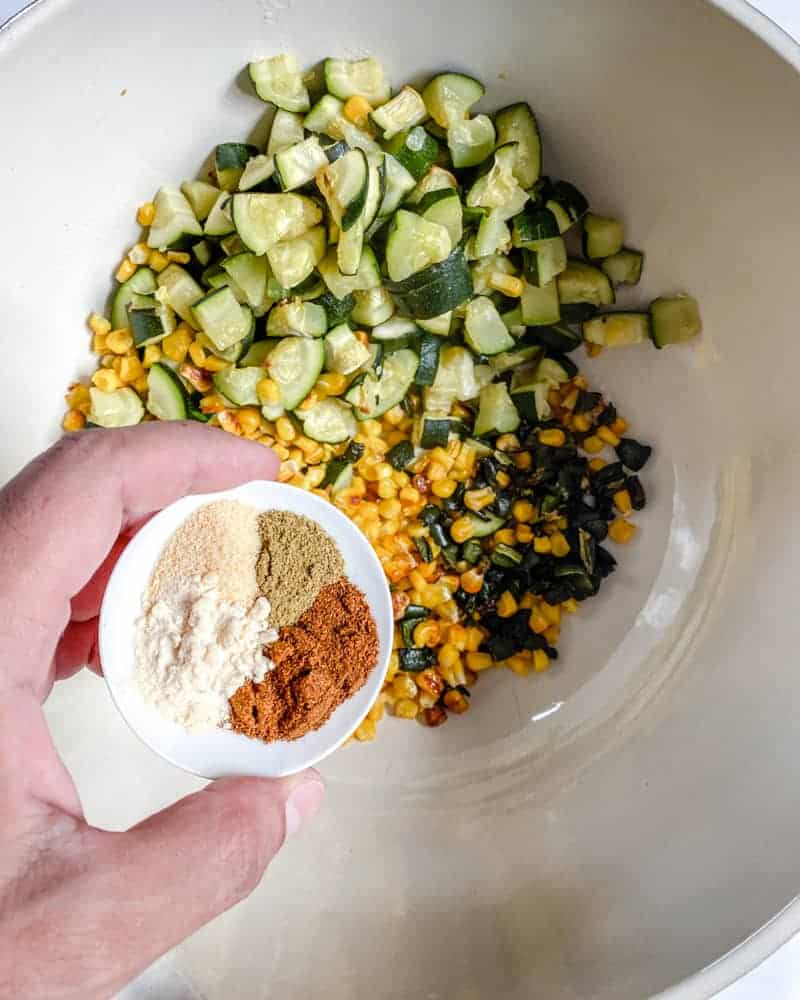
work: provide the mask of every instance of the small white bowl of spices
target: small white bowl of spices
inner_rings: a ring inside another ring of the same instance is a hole
[[[338,748],[363,720],[380,691],[392,648],[393,622],[390,595],[383,571],[368,541],[347,517],[321,498],[290,486],[258,480],[219,494],[186,497],[161,511],[136,534],[118,561],[107,587],[100,616],[100,655],[112,698],[132,729],[150,748],[181,768],[207,778],[236,775],[285,776],[311,766]]]

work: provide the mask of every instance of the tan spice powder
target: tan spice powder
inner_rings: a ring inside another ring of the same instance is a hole
[[[312,606],[322,588],[341,578],[344,572],[344,563],[340,552],[334,541],[320,525],[305,516],[285,511],[273,510],[260,514],[258,523],[262,546],[256,565],[256,576],[261,593],[271,602],[271,624],[277,628],[293,624]]]
[[[265,651],[276,665],[259,683],[249,682],[240,687],[230,699],[232,728],[245,735],[267,741],[297,739],[323,725],[338,706],[362,687],[377,662],[379,647],[376,624],[363,593],[345,578],[323,588],[309,610],[293,625],[281,629],[278,640],[267,647]]]

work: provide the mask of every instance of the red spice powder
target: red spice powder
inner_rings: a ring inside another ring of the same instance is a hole
[[[260,683],[249,682],[238,689],[230,699],[232,729],[265,742],[297,739],[323,725],[339,705],[362,687],[377,661],[379,646],[376,625],[363,593],[345,578],[321,589],[313,605],[294,624],[281,629],[278,640],[266,648],[266,654],[276,665]]]

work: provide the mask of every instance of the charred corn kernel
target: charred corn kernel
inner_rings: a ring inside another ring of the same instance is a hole
[[[356,740],[363,742],[373,741],[377,735],[377,731],[376,722],[370,718],[366,718],[355,731],[354,735]]]
[[[605,448],[605,444],[602,439],[595,435],[590,436],[585,438],[581,446],[583,450],[590,454],[597,454]]]
[[[106,392],[112,392],[122,387],[122,382],[118,375],[113,369],[101,369],[95,372],[92,377],[92,383],[100,390]]]
[[[549,626],[549,623],[542,613],[540,607],[536,606],[532,609],[528,622],[528,625],[531,631],[537,634],[543,634]]]
[[[461,714],[469,710],[469,699],[459,690],[453,689],[446,692],[442,699],[445,707],[449,710],[457,714]]]
[[[512,515],[516,521],[527,524],[533,521],[536,516],[536,509],[530,501],[522,499],[516,501],[512,507]]]
[[[204,397],[200,402],[200,411],[206,414],[212,414],[219,413],[226,409],[226,404],[222,397],[215,393],[213,393]]]
[[[624,418],[619,417],[610,424],[610,428],[614,434],[621,436],[625,434],[628,429],[628,423]]]
[[[162,271],[168,266],[169,262],[166,256],[159,251],[152,251],[147,265],[154,271],[158,273]]]
[[[69,389],[65,396],[65,401],[69,409],[76,409],[84,413],[88,412],[91,404],[91,398],[88,387],[80,383],[74,383]]]
[[[399,500],[392,498],[382,500],[377,507],[381,518],[385,520],[390,520],[399,518],[402,514],[402,505]]]
[[[214,373],[222,371],[231,366],[230,363],[222,359],[209,354],[204,362],[203,367],[206,371]]]
[[[105,339],[107,350],[115,354],[122,355],[126,354],[133,346],[134,342],[131,333],[126,329],[118,329],[108,333]]]
[[[600,458],[596,458],[591,460],[588,464],[589,469],[593,472],[598,472],[604,468],[605,468],[607,464],[606,461]]]
[[[432,485],[431,492],[436,496],[443,499],[449,498],[456,491],[458,484],[454,479],[448,478],[435,481]]]
[[[438,648],[437,655],[437,660],[440,667],[447,669],[452,669],[460,663],[460,652],[454,643],[447,641]]]
[[[484,634],[481,628],[474,626],[470,626],[467,630],[467,644],[466,646],[467,652],[474,652],[478,650],[484,639]]]
[[[608,533],[610,538],[618,544],[628,544],[633,538],[636,531],[636,526],[623,518],[617,518],[609,527]]]
[[[193,363],[199,367],[203,367],[207,357],[207,353],[202,344],[199,341],[195,340],[189,345],[188,353]]]
[[[492,666],[492,658],[490,654],[485,652],[470,651],[465,655],[466,663],[469,668],[477,673]]]
[[[293,442],[297,436],[297,432],[291,421],[286,417],[282,416],[277,419],[276,424],[276,433],[279,440],[285,443]]]
[[[326,372],[319,377],[314,387],[315,391],[319,394],[330,396],[339,396],[344,392],[347,387],[348,383],[346,376],[340,373]]]
[[[489,486],[484,488],[473,490],[469,490],[464,493],[464,506],[469,510],[476,512],[481,510],[494,502],[496,496],[493,490]]]
[[[438,645],[441,639],[441,631],[438,622],[431,620],[424,620],[414,628],[413,634],[414,642],[417,646],[433,648]]]
[[[550,661],[548,655],[544,650],[538,649],[533,652],[533,668],[535,672],[544,672],[550,667]]]
[[[146,373],[138,356],[123,357],[121,360],[119,375],[122,381],[127,384],[135,382]]]
[[[565,536],[561,532],[557,532],[550,536],[551,553],[558,558],[564,558],[570,551],[570,546]]]
[[[369,344],[369,336],[366,331],[360,330],[354,332],[356,339],[365,346]]]
[[[137,269],[135,264],[126,256],[120,264],[115,275],[117,281],[121,283],[126,281],[134,275]]]
[[[492,272],[489,277],[489,284],[492,289],[499,292],[508,297],[518,298],[522,296],[525,286],[524,282],[520,278],[500,272]]]
[[[263,378],[257,384],[257,394],[259,399],[262,404],[277,404],[280,399],[280,391],[276,382],[269,378]]]
[[[191,256],[188,252],[182,251],[167,251],[166,257],[169,262],[184,265],[189,264],[191,260]]]
[[[220,427],[227,432],[241,437],[241,428],[235,411],[227,409],[222,409],[217,415],[217,419]],[[285,468],[286,462],[281,465],[281,473],[285,473]],[[287,477],[281,480],[279,476],[279,481],[287,481]],[[294,469],[292,467],[290,475],[294,474]]]
[[[186,324],[181,324],[170,334],[163,339],[160,344],[162,352],[167,358],[180,364],[184,362],[190,346],[194,338],[193,333]]]
[[[468,594],[475,594],[479,592],[483,586],[484,574],[477,569],[473,568],[461,574],[460,579],[461,588]]]
[[[600,426],[596,432],[597,437],[610,446],[615,447],[620,443],[620,438],[607,426]]]
[[[131,261],[138,266],[142,266],[147,264],[150,256],[151,251],[145,242],[139,242],[129,251],[128,256]]]
[[[540,444],[552,447],[563,447],[566,442],[566,437],[563,431],[557,428],[551,428],[539,432],[538,437]]]
[[[142,226],[146,227],[151,225],[155,216],[155,204],[150,201],[139,206],[136,217],[138,223]]]
[[[548,643],[553,646],[558,643],[560,636],[560,628],[556,625],[550,625],[543,634]]]
[[[564,612],[569,613],[573,613],[577,612],[578,608],[578,601],[574,598],[570,598],[561,603],[561,607]]]
[[[377,487],[377,494],[382,499],[391,499],[396,498],[398,490],[396,483],[391,479],[379,480]],[[397,502],[402,513],[402,505],[399,500]]]
[[[519,676],[528,676],[530,672],[531,666],[528,660],[523,656],[519,654],[515,654],[508,658],[504,663],[506,667]]]
[[[406,698],[397,701],[394,707],[394,714],[398,717],[408,719],[415,719],[419,712],[419,707],[416,702]]]
[[[64,431],[71,432],[78,431],[84,428],[86,423],[86,419],[83,413],[76,409],[70,409],[65,415],[62,421],[62,427]]]
[[[501,595],[497,603],[497,613],[500,618],[508,618],[515,614],[518,609],[518,605],[517,601],[509,591],[504,591]]]
[[[633,509],[630,494],[627,488],[616,492],[613,497],[614,504],[619,513],[626,515],[631,513]]]
[[[509,545],[513,545],[515,541],[515,532],[510,528],[505,528],[497,531],[493,534],[493,539],[496,543]]]
[[[473,525],[469,518],[463,516],[454,521],[450,529],[450,533],[454,542],[460,544],[468,540],[473,537],[474,531]]]
[[[592,420],[589,414],[585,413],[574,415],[572,422],[573,429],[577,432],[584,433],[590,430],[592,426]]]
[[[602,351],[602,346],[597,344],[587,343],[586,346],[586,351],[587,355],[591,358],[597,357]]]
[[[104,317],[96,313],[93,313],[89,316],[88,323],[89,328],[93,334],[102,336],[110,332],[112,328],[111,323]]]
[[[515,541],[522,544],[528,544],[533,540],[534,536],[533,530],[528,524],[518,524],[515,529]]]
[[[550,405],[553,409],[560,407],[561,399],[558,389],[553,388],[549,390],[548,395],[548,401]]]
[[[239,409],[237,415],[242,431],[246,437],[255,433],[261,429],[261,414],[259,408],[252,406],[248,406]]]
[[[429,668],[417,674],[417,683],[420,689],[433,696],[438,699],[444,691],[445,685],[444,680],[435,668]]]
[[[543,536],[534,538],[533,543],[534,551],[538,554],[547,554],[551,552],[551,541],[549,537]]]
[[[392,682],[396,675],[399,669],[399,657],[397,652],[393,650],[388,662],[385,678],[385,682],[388,683]]]
[[[501,435],[497,438],[496,445],[496,449],[504,452],[517,451],[520,447],[520,443],[515,434],[506,433]]]
[[[107,334],[95,334],[92,339],[92,351],[97,354],[104,354],[107,350]]]

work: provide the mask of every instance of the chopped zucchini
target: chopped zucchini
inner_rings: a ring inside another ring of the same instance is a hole
[[[415,178],[392,154],[386,153],[384,159],[384,168],[385,172],[383,197],[378,212],[378,219],[387,218],[397,210],[402,202],[415,187]]]
[[[226,286],[212,292],[195,304],[193,312],[200,327],[217,350],[223,351],[241,341],[253,331],[253,314],[249,307],[239,304],[230,287]]]
[[[497,112],[495,118],[498,146],[513,142],[517,144],[512,171],[519,185],[525,189],[530,189],[540,177],[542,157],[541,148],[541,140],[535,116],[527,103],[519,103],[507,107]]]
[[[439,157],[439,145],[435,138],[420,125],[400,132],[387,142],[386,151],[397,159],[400,164],[418,181],[423,177]]]
[[[418,355],[412,350],[406,348],[394,352],[385,359],[381,376],[377,378],[367,373],[362,380],[350,388],[344,398],[353,406],[357,420],[375,419],[399,403],[406,395],[414,380],[419,362]]]
[[[216,389],[225,397],[237,406],[261,405],[256,389],[259,382],[263,377],[263,373],[258,367],[249,367],[239,368],[231,366],[213,375],[212,380]]]
[[[467,205],[472,208],[503,208],[513,203],[515,207],[521,191],[523,197],[523,205],[527,197],[520,187],[513,173],[516,155],[516,143],[508,143],[495,150],[493,162],[489,170],[475,181],[467,195]],[[521,206],[512,215],[521,210]]]
[[[347,324],[343,323],[333,328],[326,334],[324,342],[325,358],[325,366],[328,371],[349,375],[361,368],[370,358],[370,349],[358,339],[355,334]]]
[[[338,266],[337,253],[335,248],[331,248],[319,264],[318,269],[329,291],[338,299],[342,300],[356,291],[365,290],[377,287],[381,284],[381,273],[374,253],[370,247],[365,246],[362,250],[357,273],[351,276],[342,274]]]
[[[538,287],[546,285],[566,269],[567,265],[567,254],[564,239],[559,236],[550,238],[530,241],[522,251],[523,261],[523,272],[527,280]]]
[[[371,117],[373,122],[382,132],[382,138],[387,141],[400,132],[413,127],[423,122],[428,116],[428,111],[421,95],[413,88],[405,85],[397,94],[372,113]]]
[[[179,420],[186,419],[188,414],[188,396],[184,385],[179,376],[166,365],[158,362],[150,367],[147,377],[148,384],[147,409],[152,415],[161,420]]]
[[[128,387],[119,388],[110,392],[104,392],[94,386],[89,386],[90,408],[88,419],[92,424],[105,428],[116,428],[136,425],[141,421],[145,413],[145,409],[139,396],[132,388]]]
[[[411,442],[403,440],[392,446],[386,454],[386,459],[392,467],[398,471],[404,471],[413,462],[415,455],[415,449]]]
[[[599,267],[574,259],[570,258],[566,268],[556,277],[559,299],[562,305],[575,304],[588,304],[596,307],[613,304],[615,300],[614,290],[608,277]]]
[[[288,111],[278,108],[275,113],[272,124],[266,150],[267,155],[273,157],[277,153],[302,141],[304,137],[303,117],[301,114]]]
[[[459,73],[445,73],[434,76],[425,87],[422,94],[423,100],[430,115],[441,128],[447,129],[454,123],[466,117],[473,105],[483,97],[486,88],[477,80]]]
[[[472,293],[472,277],[460,245],[454,249],[447,258],[420,271],[399,282],[388,282],[387,286],[394,295],[399,307],[409,316],[421,320],[437,317],[461,305],[469,299]]]
[[[236,230],[247,248],[261,255],[281,241],[296,238],[321,221],[323,215],[318,205],[310,199],[294,193],[241,193],[233,196],[232,217]]]
[[[522,320],[525,326],[549,326],[559,321],[561,317],[558,286],[555,278],[545,285],[538,287],[526,282],[520,301]]]
[[[243,252],[229,257],[221,262],[221,267],[231,279],[237,288],[242,291],[245,301],[253,310],[256,316],[262,316],[272,304],[272,300],[267,296],[268,265],[265,257],[256,255],[251,252]]]
[[[474,426],[474,433],[479,436],[512,432],[519,426],[520,420],[519,414],[504,382],[497,382],[486,386],[480,391],[478,412]]]
[[[363,326],[374,328],[387,321],[395,314],[395,305],[392,295],[383,286],[370,289],[357,291],[354,293],[355,303],[351,313],[353,321]]]
[[[440,350],[439,363],[433,384],[424,391],[424,403],[426,411],[449,414],[454,401],[463,402],[474,398],[479,395],[480,387],[476,379],[474,359],[470,351],[462,346],[445,346]]]
[[[205,221],[219,196],[220,192],[219,188],[203,180],[183,181],[180,189],[189,203],[196,219],[201,222]]]
[[[500,530],[505,522],[503,518],[481,511],[482,516],[468,510],[465,515],[472,529],[472,538],[477,539],[487,537]]]
[[[113,297],[110,318],[113,329],[121,329],[129,326],[129,319],[128,310],[131,305],[140,308],[153,307],[152,297],[158,287],[156,274],[149,267],[140,267],[133,276],[119,286]]]
[[[441,342],[438,336],[425,332],[419,340],[419,363],[415,377],[415,384],[419,386],[428,386],[433,385],[438,368]]]
[[[343,116],[344,102],[330,94],[325,94],[317,101],[306,115],[303,121],[303,125],[307,130],[329,136],[335,139],[342,139],[341,125],[344,120]]]
[[[325,198],[334,221],[341,230],[346,230],[357,223],[363,212],[367,197],[369,175],[367,157],[361,149],[354,149],[337,159],[320,170],[317,182],[320,190]]]
[[[215,171],[219,187],[224,191],[231,192],[235,191],[249,160],[258,154],[258,149],[251,144],[236,142],[229,142],[218,145],[215,149],[214,158]]]
[[[475,118],[454,121],[447,130],[447,142],[453,164],[456,169],[475,166],[484,161],[494,151],[496,137],[494,124],[487,115],[479,115]]]
[[[415,186],[408,199],[411,204],[418,205],[430,194],[436,191],[447,190],[458,191],[459,185],[455,176],[449,171],[434,163]]]
[[[386,103],[390,99],[391,89],[385,78],[383,67],[374,57],[351,61],[333,58],[327,58],[324,64],[325,83],[328,91],[337,98],[344,100],[354,96],[361,96],[374,108]]]
[[[204,233],[210,237],[223,237],[235,232],[235,228],[231,213],[231,195],[223,190],[218,197],[205,222]]]
[[[148,234],[147,246],[161,251],[185,243],[189,237],[203,236],[203,228],[193,212],[191,205],[183,193],[173,188],[163,187],[158,191],[155,200],[155,215]]]
[[[313,302],[304,302],[298,299],[283,301],[272,308],[268,316],[266,333],[268,337],[279,337],[294,336],[316,338],[322,337],[325,333],[327,328],[327,317],[324,307]]]
[[[697,301],[686,293],[672,297],[657,298],[650,307],[652,341],[657,348],[662,348],[671,344],[687,341],[700,334],[703,328]]]
[[[628,248],[623,248],[618,252],[602,261],[599,266],[615,285],[625,284],[630,285],[638,284],[643,269],[644,255],[639,251]]]
[[[328,165],[328,158],[320,145],[318,136],[312,136],[274,155],[274,165],[282,191],[292,191],[311,182],[320,170]]]
[[[267,250],[266,256],[275,279],[286,289],[293,289],[309,278],[325,255],[327,244],[326,231],[323,225],[313,227],[300,235],[273,245]]]
[[[338,398],[327,398],[317,403],[312,407],[299,413],[303,423],[303,433],[308,437],[320,443],[337,444],[352,438],[357,433],[357,426],[351,406]]]
[[[435,335],[441,337],[448,337],[451,331],[453,315],[453,311],[450,310],[442,314],[425,319],[418,319],[417,324],[421,330]]]
[[[258,154],[250,159],[246,165],[238,184],[238,190],[242,192],[253,190],[260,190],[275,175],[275,157],[264,154]]]
[[[591,260],[604,259],[617,253],[622,249],[624,237],[624,231],[622,223],[617,220],[588,213],[583,217],[583,248],[585,256]]]
[[[494,355],[514,347],[514,342],[492,300],[483,296],[477,296],[467,304],[464,328],[464,339],[468,346],[478,355]]]
[[[205,294],[202,288],[185,269],[174,263],[169,265],[158,275],[157,282],[159,288],[165,289],[166,302],[183,320],[193,326],[196,322],[192,308]]]
[[[322,340],[303,337],[284,337],[268,355],[266,367],[269,375],[278,385],[280,396],[280,405],[287,410],[294,410],[309,393],[322,370],[324,361],[324,349]]]
[[[582,323],[583,337],[587,342],[607,347],[617,347],[640,343],[651,337],[651,322],[649,313],[625,312],[615,312],[596,316]]]
[[[394,282],[402,282],[433,264],[441,262],[448,258],[453,247],[447,228],[437,223],[431,222],[414,213],[402,209],[397,211],[391,224],[386,249],[386,261],[389,277]]]
[[[264,101],[274,104],[277,108],[294,113],[309,111],[310,106],[309,95],[295,57],[289,54],[282,54],[269,58],[252,62],[249,66],[249,73],[257,94]]]
[[[448,232],[452,246],[456,246],[461,240],[463,235],[463,210],[458,191],[450,189],[444,189],[430,192],[424,196],[417,206],[417,211],[426,221],[442,225]]]

